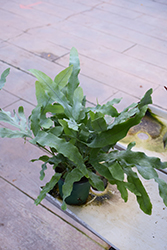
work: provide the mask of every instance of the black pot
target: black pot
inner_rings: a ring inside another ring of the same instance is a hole
[[[70,196],[65,199],[65,202],[70,205],[80,205],[86,203],[86,201],[89,195],[90,185],[90,184],[88,180],[89,179],[83,178],[79,181],[78,182],[74,182],[73,187],[73,189],[70,195]],[[62,187],[64,183],[64,179],[61,178],[58,182],[58,185],[61,198],[63,197]]]

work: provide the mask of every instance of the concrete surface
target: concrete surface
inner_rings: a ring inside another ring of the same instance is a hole
[[[93,103],[97,102],[102,103],[113,98],[124,97],[118,109],[122,109],[127,105],[138,101],[149,88],[153,88],[153,101],[155,106],[167,110],[167,94],[163,86],[167,84],[167,35],[166,31],[167,21],[167,0],[94,0],[90,1],[86,0],[45,0],[41,1],[29,0],[25,1],[17,0],[0,0],[0,75],[6,68],[11,67],[11,72],[7,79],[7,83],[0,94],[0,107],[11,111],[21,105],[25,107],[27,117],[36,103],[34,89],[35,79],[27,70],[33,68],[43,71],[52,78],[68,65],[70,47],[76,47],[79,53],[81,64],[81,70],[80,81],[88,100]],[[0,139],[0,146],[1,201],[0,230],[0,249],[63,249],[104,249],[107,245],[64,215],[45,200],[38,208],[32,204],[38,193],[38,188],[41,184],[38,177],[40,166],[29,162],[30,159],[38,157],[40,153],[38,149],[30,147],[21,140],[11,141],[7,139]]]

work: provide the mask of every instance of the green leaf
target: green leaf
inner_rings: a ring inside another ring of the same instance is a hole
[[[6,81],[6,77],[8,76],[10,72],[10,68],[8,68],[1,74],[0,83],[0,91],[2,89]]]
[[[38,160],[45,162],[47,162],[49,160],[49,156],[45,155],[42,156],[37,159],[32,159],[31,162],[40,161]]]
[[[120,113],[119,116],[116,117],[114,121],[115,122],[113,122],[107,127],[110,129],[119,124],[121,124],[125,122],[129,119],[133,117],[134,115],[139,113],[140,112],[138,108],[136,107],[134,107],[134,108],[130,110],[127,108],[126,112],[125,110]]]
[[[54,82],[58,85],[60,90],[64,88],[67,84],[70,77],[72,73],[73,67],[73,65],[70,66],[64,70],[62,71],[55,77]]]
[[[139,173],[140,173],[142,177],[148,180],[151,179],[158,177],[158,174],[157,173],[152,166],[150,166],[149,162],[144,162],[143,165],[141,160],[140,165],[136,164],[137,169]]]
[[[42,165],[42,170],[40,172],[40,180],[43,180],[45,176],[45,171],[47,168],[47,164],[49,163],[50,165],[54,165],[53,168],[54,170],[61,161],[62,163],[62,156],[61,156],[57,154],[56,156],[51,157],[51,158],[46,155],[44,155],[40,157],[37,159],[32,159],[31,162],[39,161],[43,161],[45,163],[43,164]]]
[[[124,122],[116,125],[106,131],[103,131],[95,137],[95,139],[87,146],[94,148],[99,148],[104,147],[108,145],[114,145],[120,140],[125,137],[127,133],[131,127],[138,124],[144,115],[146,111],[146,108],[143,113],[136,115],[134,116],[136,117],[131,118]]]
[[[49,132],[57,136],[60,136],[63,131],[63,128],[61,126],[57,126],[52,128],[47,132]]]
[[[23,107],[19,107],[18,112],[20,116],[20,117],[14,112],[14,116],[12,117],[10,112],[6,112],[3,110],[0,111],[0,121],[6,122],[7,123],[18,129],[20,130],[13,130],[5,128],[1,128],[1,132],[0,136],[4,138],[5,137],[11,138],[24,137],[30,137],[31,139],[31,132],[25,118],[24,111]]]
[[[27,128],[27,123],[26,125],[27,121],[24,113],[24,109],[21,105],[18,109],[18,114],[20,118],[20,126],[25,129]]]
[[[116,183],[115,180],[112,175],[108,168],[109,167],[107,167],[103,164],[99,163],[95,160],[90,160],[91,165],[92,165],[97,172],[108,180],[111,184],[115,184]]]
[[[60,114],[64,114],[64,109],[60,104],[56,103],[52,104],[54,105],[48,105],[45,109],[46,112],[50,112],[57,115]]]
[[[93,186],[95,188],[100,191],[104,191],[104,184],[102,180],[101,180],[99,176],[91,171],[89,171],[89,178],[90,176],[89,181],[92,187]]]
[[[45,185],[40,193],[40,194],[37,198],[34,203],[37,205],[45,198],[47,193],[52,190],[59,180],[62,174],[60,173],[55,173],[52,177],[50,181]]]
[[[159,193],[162,198],[165,205],[167,206],[167,184],[164,180],[157,178],[155,180],[158,184],[159,189]]]
[[[164,147],[165,148],[167,144],[167,132],[166,132],[163,137],[163,141]]]
[[[59,88],[59,87],[52,79],[42,72],[34,69],[28,70],[35,75],[44,89],[48,94],[51,99],[56,102],[62,105],[64,109],[64,113],[68,116],[66,117],[72,118],[72,108],[69,104],[68,100],[67,99],[63,93]]]
[[[113,104],[118,103],[119,103],[121,99],[112,99],[114,100],[110,101],[103,105],[102,106],[98,104],[96,107],[90,108],[89,109],[96,112],[99,112],[105,115],[108,115],[112,117],[117,117],[119,114],[115,107],[113,107]]]
[[[84,119],[85,115],[84,110],[83,112],[83,107],[82,102],[84,97],[83,95],[83,91],[81,87],[79,87],[75,89],[73,97],[73,101],[72,114],[76,122],[77,121],[83,119]]]
[[[42,170],[40,172],[40,180],[43,180],[45,176],[45,171],[47,168],[47,162],[43,163],[45,164],[42,164],[41,168],[42,166]]]
[[[107,125],[105,119],[102,117],[98,117],[100,118],[94,119],[91,123],[92,127],[96,132],[100,132],[108,130],[107,129]]]
[[[122,199],[126,202],[127,202],[128,198],[128,193],[126,187],[126,183],[125,182],[117,181],[116,180],[117,189],[120,191]]]
[[[129,191],[133,193],[137,196],[141,196],[141,194],[138,190],[133,183],[127,182],[125,183],[126,189],[127,187]]]
[[[62,209],[64,210],[66,209],[65,200],[69,195],[70,197],[70,195],[72,191],[74,182],[80,181],[80,180],[83,176],[83,174],[79,169],[75,168],[70,172],[68,173],[65,179],[64,183],[62,187],[63,196],[63,200]]]
[[[88,138],[89,138],[90,132],[86,126],[82,123],[80,127],[79,136],[79,140],[86,142],[87,142]]]
[[[129,143],[127,147],[127,151],[132,149],[136,144],[136,142],[132,142],[130,143]]]
[[[44,116],[43,114],[40,118],[40,126],[43,128],[47,129],[51,128],[54,124],[54,123],[50,118],[46,118],[45,114]]]
[[[154,168],[157,169],[163,169],[167,168],[167,162],[161,162],[159,158],[155,157],[150,157],[145,154],[146,153],[140,152],[135,152],[130,150],[127,150],[123,151],[119,151],[111,152],[111,156],[113,153],[113,157],[114,157],[121,162],[121,161],[125,161],[127,164],[131,164],[134,166],[136,166],[139,172],[145,179],[149,179],[156,178],[157,176],[157,174]]]
[[[124,172],[122,168],[118,162],[115,162],[108,167],[108,168],[112,175],[116,180],[123,181],[124,179]]]
[[[64,118],[63,120],[67,122],[68,126],[68,128],[69,128],[75,131],[78,131],[79,127],[79,123],[78,125],[74,119],[69,119],[69,120]]]
[[[9,138],[21,138],[30,137],[30,135],[25,132],[17,130],[13,130],[6,128],[0,128],[0,137],[2,138],[6,138],[4,137]]]
[[[138,105],[139,106],[135,108],[135,107],[122,115],[122,113],[117,117],[116,117],[114,122],[113,124],[109,126],[107,131],[103,131],[96,136],[90,144],[88,144],[89,147],[96,148],[104,147],[108,145],[114,145],[120,140],[125,137],[127,133],[131,127],[138,124],[141,120],[145,114],[147,109],[147,105],[145,104],[149,104],[150,98],[148,98],[148,94],[152,93],[151,92],[150,90],[147,95],[146,94],[142,100],[142,103]],[[123,117],[120,119],[121,115]],[[130,117],[129,115],[128,113],[130,113]]]
[[[134,172],[130,169],[128,169],[127,172],[128,177],[127,178],[128,182],[133,184],[135,187],[136,188],[134,193],[136,193],[136,191],[137,189],[140,194],[141,195],[136,195],[137,199],[137,201],[140,207],[143,212],[149,215],[151,215],[152,211],[152,205],[150,201],[150,199],[142,183],[139,178],[138,179],[137,173]]]
[[[77,136],[77,130],[76,131],[70,128],[69,127],[67,120],[65,119],[61,120],[60,118],[59,122],[63,128],[64,129],[64,133],[68,136],[72,138],[76,138]],[[77,129],[77,127],[75,128]]]
[[[151,95],[153,91],[152,89],[149,89],[145,94],[143,98],[140,100],[139,104],[139,108],[140,108],[148,104],[152,104],[152,100]]]
[[[50,105],[45,106],[45,113],[47,112],[56,113],[54,114],[59,114],[64,113],[64,109],[60,104],[54,103],[53,105],[49,104]]]
[[[68,99],[72,105],[73,101],[73,95],[76,88],[78,87],[79,83],[78,75],[80,71],[80,63],[77,50],[73,47],[70,52],[70,60],[69,65],[73,65],[73,70],[68,83],[67,88],[67,95]]]
[[[41,111],[42,107],[39,105],[37,105],[32,111],[30,118],[31,122],[31,129],[34,135],[35,137],[40,129],[41,129],[40,122]]]
[[[70,160],[75,163],[78,169],[88,178],[88,172],[85,165],[83,161],[83,159],[77,148],[69,142],[67,142],[63,139],[59,138],[53,134],[51,133],[47,133],[43,131],[40,131],[34,140],[29,141],[32,143],[36,143],[36,142],[43,146],[48,146],[52,148],[55,148],[58,152],[58,153],[62,154]]]
[[[47,106],[47,105],[52,103],[53,101],[53,100],[48,94],[46,90],[45,92],[45,90],[39,81],[36,81],[35,84],[36,92],[36,96],[37,102],[39,106]]]

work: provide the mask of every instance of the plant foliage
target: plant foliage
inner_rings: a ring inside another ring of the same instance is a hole
[[[138,203],[143,212],[150,215],[152,211],[152,205],[147,192],[140,178],[141,175],[145,180],[153,179],[158,183],[159,193],[163,200],[165,205],[167,205],[167,184],[159,178],[156,170],[167,168],[167,162],[161,162],[158,158],[146,156],[144,153],[131,151],[134,143],[129,144],[127,150],[121,151],[113,149],[117,142],[125,137],[130,128],[140,123],[148,108],[148,104],[152,103],[151,97],[152,89],[147,91],[139,103],[134,103],[119,113],[116,109],[114,105],[120,102],[120,99],[115,99],[102,105],[98,104],[94,107],[85,107],[85,97],[82,89],[79,85],[78,75],[80,71],[80,65],[77,50],[72,47],[70,55],[70,66],[58,74],[53,80],[41,71],[33,69],[29,71],[38,79],[35,84],[36,92],[37,106],[33,109],[28,121],[25,119],[23,107],[19,107],[17,116],[15,112],[13,118],[9,112],[0,111],[0,120],[9,124],[16,128],[15,130],[4,128],[0,128],[0,136],[12,138],[19,137],[28,138],[29,142],[45,150],[49,154],[41,156],[33,161],[37,160],[42,161],[42,165],[40,173],[40,180],[44,178],[48,165],[52,166],[55,172],[51,179],[45,186],[36,200],[34,204],[39,204],[46,195],[55,185],[62,176],[65,180],[63,187],[63,201],[62,208],[66,209],[65,199],[71,194],[73,183],[85,176],[93,187],[99,190],[103,190],[104,186],[102,180],[95,173],[97,172],[108,180],[112,185],[116,185],[121,194],[122,199],[127,203],[128,197],[128,190],[135,195]],[[0,83],[2,87],[6,80],[9,70],[2,74]]]

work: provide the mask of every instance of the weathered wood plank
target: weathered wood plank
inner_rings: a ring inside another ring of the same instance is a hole
[[[34,250],[38,249],[42,250],[51,249],[59,250],[68,249],[83,249],[92,250],[96,249],[99,250],[104,249],[91,239],[65,222],[54,214],[49,211],[40,205],[36,207],[33,203],[33,200],[24,194],[16,188],[2,179],[0,179],[0,193],[1,191],[0,200],[1,213],[0,218],[0,240],[1,244],[0,249],[25,250]]]
[[[36,199],[39,193],[39,187],[45,184],[51,177],[53,170],[48,168],[46,176],[44,181],[40,181],[39,177],[39,173],[41,168],[41,163],[37,162],[31,163],[30,160],[34,158],[37,158],[44,153],[43,152],[29,143],[24,144],[24,141],[21,139],[17,139],[13,140],[4,138],[6,139],[0,139],[0,175],[5,179],[34,199]],[[56,215],[72,225],[82,232],[87,235],[95,241],[105,247],[108,245],[91,233],[86,229],[70,218],[62,211],[52,205],[48,201],[44,200],[42,203],[46,207],[55,213]],[[32,205],[35,209],[36,205]]]

